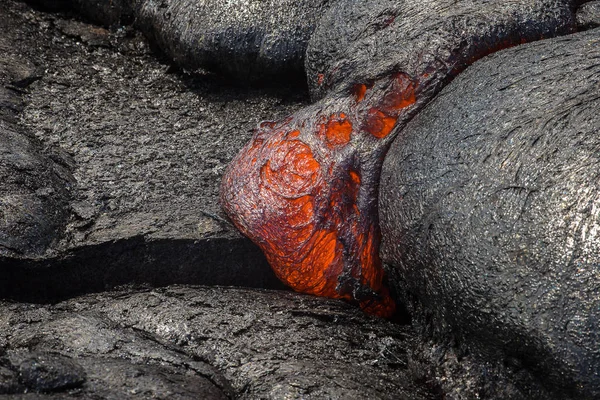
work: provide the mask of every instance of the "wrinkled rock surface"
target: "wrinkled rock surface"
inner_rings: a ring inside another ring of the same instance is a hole
[[[384,274],[379,255],[380,232],[378,224],[377,196],[381,166],[390,144],[401,129],[450,79],[476,60],[499,49],[572,31],[575,21],[568,1],[487,1],[484,5],[470,0],[395,1],[383,0],[373,2],[348,1],[335,4],[311,40],[307,67],[309,79],[316,77],[316,87],[329,94],[322,99],[280,121],[260,124],[250,141],[229,165],[223,177],[221,200],[224,209],[239,230],[260,246],[278,277],[296,291],[353,301],[369,312],[381,316],[393,315],[395,306],[383,281]],[[337,33],[339,29],[352,31],[347,35]],[[339,39],[349,39],[340,45]]]
[[[211,0],[187,0],[166,2],[148,1],[140,0],[136,10],[136,26],[148,36],[167,55],[177,64],[189,69],[204,68],[245,81],[264,81],[275,76],[303,75],[304,55],[308,41],[319,19],[328,6],[329,0],[255,0],[233,1]]]
[[[0,37],[0,51],[3,55],[0,61],[0,180],[1,184],[0,197],[0,259],[4,257],[34,257],[44,253],[48,247],[57,241],[66,224],[68,215],[66,208],[72,178],[67,170],[49,157],[43,150],[41,143],[34,138],[28,130],[18,125],[18,116],[23,107],[21,95],[24,87],[39,78],[40,71],[26,58],[22,57],[7,37]]]
[[[568,0],[502,1],[455,1],[437,0],[425,1],[405,0],[401,1],[381,0],[362,2],[351,0],[342,0],[333,4],[323,17],[311,38],[307,50],[305,67],[311,95],[315,99],[321,98],[331,91],[349,90],[352,85],[359,83],[367,84],[393,72],[403,72],[414,78],[436,82],[427,91],[435,93],[467,65],[481,57],[481,53],[489,53],[524,42],[556,36],[574,31],[573,2]]]
[[[491,359],[502,359],[519,369],[532,371],[545,385],[568,397],[597,398],[600,394],[600,270],[599,207],[600,135],[600,30],[595,30],[517,47],[490,56],[466,70],[439,94],[403,131],[388,153],[383,170],[380,198],[384,260],[397,268],[396,282],[406,301],[428,318],[440,337],[450,337]]]
[[[466,323],[464,336],[447,333],[457,327],[451,319],[432,326],[400,276],[392,276],[402,299],[414,307],[415,324],[410,327],[368,317],[344,303],[287,293],[222,288],[173,287],[161,289],[131,289],[60,300],[80,293],[105,290],[127,282],[166,285],[175,282],[280,287],[259,251],[224,219],[217,204],[218,182],[226,164],[251,136],[250,131],[260,120],[288,116],[308,103],[299,83],[280,90],[239,89],[201,70],[187,74],[155,60],[146,41],[130,27],[136,11],[128,0],[35,1],[57,9],[71,9],[105,26],[92,26],[68,14],[47,15],[18,2],[3,1],[0,10],[0,119],[2,126],[0,177],[1,243],[5,252],[0,255],[0,357],[0,393],[15,398],[199,398],[283,398],[544,398],[577,398],[587,394],[592,377],[573,390],[574,377],[560,362],[530,366],[548,353],[524,357],[544,346],[517,348],[509,357],[496,343],[474,346],[465,337],[479,344],[494,336],[480,335]],[[244,11],[220,15],[211,8],[192,10],[189,3],[163,3],[177,12],[173,26],[155,3],[146,3],[147,35],[186,70],[212,66],[190,52],[202,34],[212,38],[204,44],[226,66],[212,65],[215,70],[249,79],[295,70],[302,61],[301,50],[319,14],[332,2],[321,1],[323,8],[305,9],[303,3],[275,3],[248,1]],[[355,45],[333,42],[330,49],[319,50],[322,32],[315,35],[314,48],[325,53],[324,65],[313,64],[313,94],[318,98],[334,83],[372,77],[403,65],[387,61],[385,50],[398,51],[387,29],[401,30],[400,7],[412,2],[389,4],[379,0],[369,9],[355,2],[356,21],[366,26],[365,40]],[[531,31],[548,37],[572,31],[571,2],[536,1],[518,10],[518,20],[532,20]],[[230,53],[222,32],[228,24],[238,27],[236,39],[245,43]],[[587,321],[577,319],[571,330],[585,344],[596,330],[578,328]],[[202,16],[211,20],[205,31],[186,31],[188,22]],[[40,207],[2,199],[4,193],[32,198]],[[343,20],[335,20],[337,8],[321,26],[344,31]],[[383,36],[387,45],[372,63],[373,39]],[[352,69],[352,58],[366,62],[365,76]],[[439,329],[435,344],[421,337],[434,327]],[[429,36],[423,35],[445,48],[444,36]],[[442,24],[437,26],[454,33],[464,27]],[[203,2],[227,10],[231,2]],[[258,67],[249,75],[243,75],[252,59]],[[595,355],[594,348],[581,354],[585,362]],[[324,90],[314,86],[322,72]],[[444,74],[432,91],[446,83]],[[273,28],[281,41],[272,42]],[[55,305],[28,303],[49,300]],[[543,376],[554,365],[549,379]],[[549,382],[564,370],[566,375]]]
[[[0,380],[0,390],[22,391],[26,383],[16,377],[20,364],[49,361],[54,379],[41,380],[38,386],[28,386],[32,390],[55,382],[57,393],[41,393],[38,398],[145,398],[164,395],[170,390],[182,399],[191,399],[205,393],[218,397],[219,392],[241,399],[365,399],[436,399],[444,393],[452,398],[480,396],[491,398],[525,398],[492,367],[473,364],[467,356],[460,356],[421,339],[411,327],[367,316],[355,307],[339,301],[286,292],[212,287],[175,286],[166,288],[141,290],[131,288],[79,297],[53,305],[19,304],[0,302],[0,349],[6,349],[0,358],[0,377],[9,374],[9,379]]]
[[[85,310],[77,300],[52,306],[25,304],[0,303],[0,369],[3,373],[0,380],[0,394],[4,394],[6,398],[21,398],[22,393],[39,393],[35,398],[92,398],[115,399],[165,398],[184,399],[227,399],[234,395],[233,388],[221,373],[206,362],[164,341],[157,336],[125,324],[119,324],[94,308],[94,299],[88,299]]]
[[[207,69],[248,84],[270,83],[273,78],[285,83],[302,78],[305,51],[309,40],[319,20],[333,0],[245,0],[241,1],[199,0],[160,1],[148,0],[29,0],[47,9],[75,10],[90,21],[108,27],[117,27],[131,24],[144,33],[153,45],[172,62],[188,70]]]

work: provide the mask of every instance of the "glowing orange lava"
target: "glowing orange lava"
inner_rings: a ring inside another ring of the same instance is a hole
[[[355,99],[357,103],[361,102],[364,98],[366,94],[367,89],[367,85],[363,84],[356,84],[358,85],[354,85],[353,92]]]
[[[352,124],[344,113],[332,114],[326,124],[322,124],[319,132],[320,136],[325,138],[329,147],[343,146],[349,143],[352,132]]]
[[[356,151],[367,136],[382,139],[391,133],[400,114],[415,102],[415,84],[406,74],[395,74],[382,86],[380,93],[368,93],[374,86],[365,84],[355,85],[350,95],[354,100],[338,111],[323,115],[321,109],[316,107],[278,123],[263,123],[256,131],[253,139],[230,165],[225,176],[222,188],[222,204],[238,228],[260,246],[277,276],[296,291],[358,302],[366,312],[386,317],[393,315],[395,305],[383,283],[384,273],[379,256],[380,234],[379,230],[373,178],[363,179],[362,162]],[[383,150],[373,148],[372,153],[380,152],[379,158],[383,160]]]

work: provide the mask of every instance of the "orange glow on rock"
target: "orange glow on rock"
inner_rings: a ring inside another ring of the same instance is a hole
[[[380,139],[387,137],[392,132],[401,113],[407,108],[416,102],[415,83],[406,74],[398,73],[392,79],[388,89],[382,96],[376,107],[370,108],[367,113],[363,127],[363,130]]]
[[[383,109],[391,113],[396,112],[413,104],[416,102],[415,89],[413,81],[405,74],[396,74],[395,78],[392,80],[391,89],[384,96],[382,102],[382,109]]]
[[[341,249],[337,241],[335,233],[324,230],[317,230],[308,242],[304,249],[301,249],[304,262],[300,265],[293,262],[286,263],[286,257],[282,257],[278,254],[274,254],[269,257],[269,261],[276,263],[284,267],[275,270],[278,277],[295,290],[300,292],[323,296],[340,298],[335,289],[337,285],[337,281],[335,277],[340,274],[342,265],[339,261]]]
[[[319,86],[323,84],[324,80],[324,74],[318,74],[317,77],[317,83]]]
[[[353,171],[350,171],[349,174],[352,181],[353,182],[357,185],[360,185],[361,181],[360,176],[357,172]]]
[[[344,113],[340,113],[338,114],[334,114],[330,116],[328,122],[322,127],[322,131],[329,146],[331,147],[342,146],[349,143],[352,132],[352,124]]]
[[[397,118],[389,116],[378,110],[374,108],[369,110],[364,129],[366,131],[372,135],[380,139],[385,137],[391,133],[396,123]]]
[[[300,135],[300,131],[299,130],[295,130],[288,133],[287,137],[288,139],[292,139],[298,137]]]
[[[368,87],[364,84],[358,84],[353,87],[353,94],[357,103],[358,103],[364,100],[366,94],[367,88]]]
[[[285,196],[293,196],[306,190],[314,185],[315,178],[319,168],[319,163],[314,159],[310,150],[303,142],[295,141],[290,141],[282,142],[281,146],[276,148],[274,156],[271,160],[267,160],[261,169],[261,174],[262,182],[265,186],[278,193]]]
[[[365,132],[380,140],[391,135],[400,115],[416,101],[414,82],[406,74],[396,74],[386,80],[368,87],[373,91],[366,97],[367,85],[357,85],[351,94],[355,100],[335,112],[324,114],[316,106],[280,122],[260,124],[252,139],[229,166],[225,175],[221,191],[222,205],[238,228],[260,246],[277,276],[286,284],[297,291],[327,297],[344,299],[358,303],[366,312],[385,317],[391,316],[395,310],[395,305],[383,283],[384,274],[379,254],[380,234],[378,224],[375,174],[364,174],[362,162],[357,152]],[[382,145],[370,150],[377,164],[382,162],[385,149]]]
[[[400,124],[406,123],[418,106],[422,106],[439,88],[434,87],[462,70],[473,61],[497,50],[519,44],[519,40],[512,38],[492,44],[483,42],[463,52],[440,56],[444,66],[452,66],[450,70],[440,70],[436,64],[420,64],[411,76],[403,72],[392,72],[369,83],[356,83],[344,92],[333,90],[322,100],[279,122],[264,122],[259,125],[251,142],[246,145],[228,167],[221,188],[221,204],[236,226],[247,236],[261,247],[277,276],[296,291],[352,301],[369,313],[389,318],[394,313],[395,304],[383,282],[384,273],[379,255],[380,235],[377,202],[378,179],[385,154]],[[316,80],[319,87],[325,83],[325,75],[317,74]]]

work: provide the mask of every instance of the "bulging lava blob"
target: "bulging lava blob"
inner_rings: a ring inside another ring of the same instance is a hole
[[[397,73],[374,84],[357,84],[345,97],[337,98],[335,102],[321,101],[280,122],[263,122],[251,141],[230,165],[225,175],[221,193],[223,206],[238,228],[261,247],[278,277],[296,291],[322,296],[357,301],[367,312],[386,317],[394,313],[395,305],[383,283],[383,269],[379,255],[380,235],[377,210],[377,184],[387,140],[401,114],[415,105],[416,82],[406,74]]]

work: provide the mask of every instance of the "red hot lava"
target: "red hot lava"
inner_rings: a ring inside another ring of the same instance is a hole
[[[394,313],[395,305],[383,283],[383,270],[379,254],[380,236],[377,211],[377,187],[381,162],[390,140],[385,140],[393,130],[399,117],[416,102],[416,82],[406,74],[399,73],[374,84],[358,84],[341,100],[329,103],[325,100],[280,122],[261,124],[251,141],[229,166],[223,181],[221,196],[223,206],[238,228],[260,246],[278,277],[296,291],[334,298],[340,298],[357,301],[366,312],[389,318]]]

